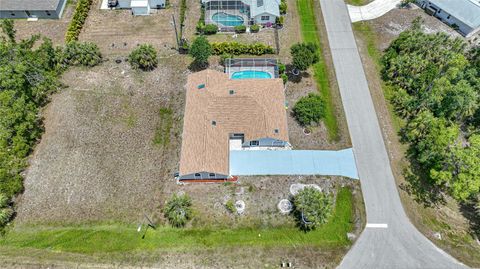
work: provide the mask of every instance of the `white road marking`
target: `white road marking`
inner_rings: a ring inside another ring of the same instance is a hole
[[[367,223],[366,226],[366,228],[388,228],[388,224],[384,223]]]

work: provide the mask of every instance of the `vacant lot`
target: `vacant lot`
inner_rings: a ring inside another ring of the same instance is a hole
[[[471,235],[474,222],[466,218],[462,209],[453,199],[447,199],[444,204],[426,206],[420,201],[416,201],[414,194],[409,194],[406,181],[403,175],[404,169],[409,165],[405,157],[407,147],[399,142],[398,132],[403,124],[400,119],[394,115],[388,102],[389,90],[382,82],[379,75],[380,66],[379,61],[383,50],[403,31],[411,26],[411,21],[419,16],[424,20],[423,27],[426,32],[442,31],[456,37],[461,37],[450,28],[438,20],[425,14],[422,10],[417,9],[411,10],[400,10],[396,9],[373,21],[355,23],[354,28],[356,37],[372,96],[386,143],[395,177],[399,186],[400,194],[405,209],[411,220],[419,230],[423,232],[427,237],[449,253],[465,263],[475,267],[480,266],[480,246]],[[435,237],[435,233],[440,233],[442,240]]]

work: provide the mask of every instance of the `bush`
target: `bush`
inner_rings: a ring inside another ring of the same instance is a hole
[[[69,42],[78,40],[78,37],[85,22],[89,12],[91,4],[92,4],[93,0],[78,0],[73,17],[68,27],[66,32],[65,39],[66,43],[70,43]]]
[[[203,34],[205,29],[205,26],[203,22],[201,21],[199,21],[196,26],[196,30],[198,34]]]
[[[286,65],[281,63],[278,63],[279,73],[281,74],[285,73],[286,69]]]
[[[203,30],[204,34],[209,35],[216,34],[218,31],[218,26],[215,24],[209,24],[205,25],[205,26]]]
[[[192,203],[190,197],[186,195],[178,195],[174,194],[169,201],[165,204],[164,209],[164,215],[168,220],[171,225],[175,227],[181,227],[185,226],[187,222],[191,219],[192,213],[192,208],[191,210]]]
[[[266,45],[262,43],[246,44],[235,42],[212,42],[213,55],[221,55],[226,53],[234,55],[243,55],[241,54],[250,55],[258,55],[256,56],[267,54],[273,54],[274,52],[273,47]]]
[[[279,76],[282,78],[284,84],[286,84],[288,82],[288,78],[287,74],[283,73]]]
[[[255,24],[251,26],[250,27],[250,31],[254,33],[255,33],[259,32],[260,28],[260,26],[256,24]]]
[[[319,61],[319,57],[318,46],[313,43],[296,43],[291,48],[291,53],[293,60],[293,66],[297,69],[303,71],[307,70],[311,66]]]
[[[13,215],[13,209],[9,206],[8,201],[9,200],[7,196],[5,194],[1,193],[0,194],[0,228],[6,225]]]
[[[326,223],[331,214],[333,204],[333,200],[331,196],[311,187],[307,187],[297,193],[293,199],[294,209],[294,214],[297,219],[299,225],[302,229],[307,230],[312,230],[322,224]]]
[[[233,200],[231,200],[231,199],[227,201],[225,205],[225,206],[228,212],[229,211],[231,213],[235,213],[236,210]]]
[[[158,63],[157,57],[157,53],[151,44],[142,44],[131,52],[128,58],[129,62],[133,69],[140,69],[145,71],[149,71],[155,69]]]
[[[208,59],[212,53],[212,48],[210,44],[207,39],[203,36],[198,36],[194,41],[190,47],[189,51],[190,55],[194,58],[194,63],[198,65],[203,65],[208,64]]]
[[[276,20],[276,24],[280,26],[282,26],[284,23],[284,16],[279,16],[281,17],[277,17]]]
[[[63,51],[63,59],[66,64],[73,66],[81,65],[86,66],[90,66],[90,67],[94,66],[98,64],[102,61],[102,57],[99,49],[97,45],[93,43],[89,42],[79,43],[81,42],[73,41],[68,43]]]
[[[221,65],[225,65],[227,60],[228,59],[229,59],[233,58],[231,54],[225,53],[221,55],[220,58],[220,63]]]
[[[308,96],[303,97],[294,105],[293,112],[296,119],[302,126],[308,126],[314,123],[318,123],[325,115],[325,104],[321,96],[313,93],[309,93]]]
[[[287,4],[285,0],[282,0],[279,6],[280,14],[282,14],[283,15],[287,13],[287,6],[288,8]]]
[[[246,31],[246,26],[244,25],[237,25],[239,26],[235,26],[234,29],[236,33],[245,33]]]

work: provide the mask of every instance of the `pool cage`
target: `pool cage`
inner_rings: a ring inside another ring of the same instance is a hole
[[[208,0],[203,0],[203,2],[205,13],[205,24],[216,24],[221,31],[233,31],[234,27],[240,25],[244,25],[248,26],[251,22],[250,15],[250,9],[249,0],[242,1],[232,0],[228,1]]]
[[[269,73],[271,78],[279,78],[278,62],[276,59],[262,58],[230,58],[226,59],[225,68],[225,73],[227,73],[230,79],[235,73],[249,71],[247,72]],[[262,78],[262,76],[253,76],[255,77]]]

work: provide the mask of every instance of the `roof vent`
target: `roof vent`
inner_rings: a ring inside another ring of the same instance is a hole
[[[274,129],[274,133],[277,134],[279,133],[279,129]]]
[[[212,120],[214,121],[211,122],[212,126],[216,126],[217,122],[216,124],[216,121]]]
[[[197,87],[197,89],[204,89],[205,88],[205,84],[199,84]]]
[[[229,90],[229,94],[231,95],[235,94],[235,91],[233,90]]]

